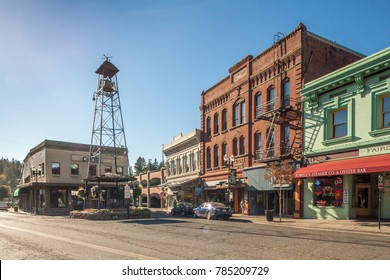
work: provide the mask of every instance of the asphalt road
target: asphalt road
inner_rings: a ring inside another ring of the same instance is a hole
[[[231,220],[227,221],[198,219],[182,217],[166,217],[137,220],[93,221],[63,217],[39,216],[30,216],[4,212],[0,212],[0,260],[116,260],[158,259],[167,260],[179,259],[220,260],[227,259],[260,260],[336,260],[340,259],[369,260],[390,260],[390,236],[364,234],[335,231],[328,231],[277,226],[270,224],[256,224],[241,220]]]

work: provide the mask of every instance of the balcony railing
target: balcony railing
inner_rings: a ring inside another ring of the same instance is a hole
[[[274,99],[256,107],[256,118],[260,118],[265,115],[269,114],[275,111],[283,109],[287,109],[291,108],[291,104],[294,100],[290,98],[291,99]]]
[[[285,143],[287,144],[283,144],[279,147],[271,147],[258,149],[256,152],[256,160],[262,161],[263,160],[268,160],[286,156],[289,156],[291,151],[291,147],[289,143]]]

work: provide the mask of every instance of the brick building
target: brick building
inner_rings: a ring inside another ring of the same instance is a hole
[[[290,159],[291,163],[299,166],[301,160],[302,130],[302,117],[300,91],[305,83],[362,58],[362,55],[321,37],[308,31],[304,24],[299,24],[295,30],[285,36],[279,33],[274,36],[274,44],[254,58],[250,54],[230,68],[228,76],[201,94],[201,128],[203,135],[201,146],[201,176],[204,193],[204,200],[231,202],[235,212],[240,211],[240,201],[246,199],[249,205],[248,214],[263,214],[265,209],[276,209],[278,201],[274,183],[264,180],[265,167],[268,162]],[[299,217],[301,212],[300,196],[301,192],[300,185],[293,182],[283,186],[282,196],[283,213]],[[231,168],[236,171],[236,183],[228,185],[228,172]]]

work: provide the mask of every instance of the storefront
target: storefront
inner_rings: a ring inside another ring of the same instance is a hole
[[[248,212],[252,215],[264,215],[266,210],[273,210],[278,213],[279,209],[279,195],[281,195],[281,205],[282,215],[292,215],[293,207],[293,200],[292,196],[293,192],[293,185],[282,185],[281,188],[277,185],[274,185],[269,181],[264,178],[266,171],[265,167],[252,167],[243,169],[243,173],[246,178],[248,186],[248,195],[249,205],[250,211]]]
[[[304,179],[304,218],[333,219],[348,219],[372,217],[378,217],[379,209],[379,197],[382,197],[381,210],[381,218],[390,218],[390,154],[372,156],[330,161],[322,163],[314,164],[301,168],[294,173],[294,177]],[[384,176],[383,185],[378,186],[378,176]]]

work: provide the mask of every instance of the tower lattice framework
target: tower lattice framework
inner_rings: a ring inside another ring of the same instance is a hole
[[[117,157],[126,157],[127,168],[128,162],[127,147],[124,127],[119,94],[117,74],[120,70],[112,64],[106,55],[105,60],[96,71],[97,76],[97,89],[94,96],[95,105],[90,150],[90,154],[88,162],[87,181],[96,181],[101,182],[104,176],[104,181],[125,181],[129,179],[125,176],[120,177],[116,176],[110,178],[104,175],[102,165],[105,157],[114,158],[114,165],[112,168],[112,173],[118,175]],[[97,165],[96,174],[92,175],[90,168],[92,164]],[[124,169],[121,175],[128,174]]]

